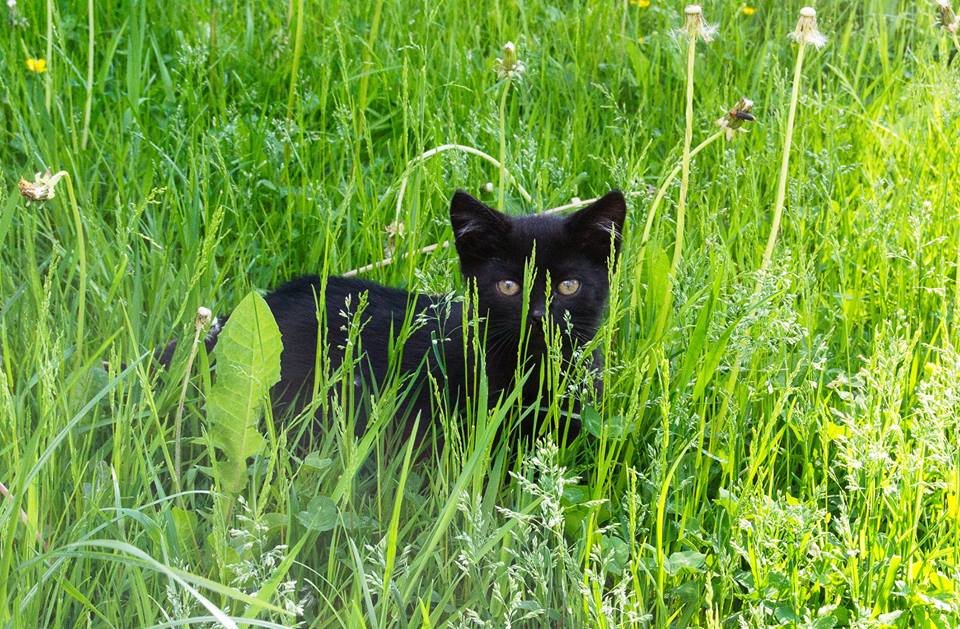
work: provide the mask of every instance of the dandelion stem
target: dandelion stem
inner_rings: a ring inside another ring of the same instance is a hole
[[[507,98],[511,82],[508,78],[504,83],[504,87],[501,96],[499,110],[499,138],[500,142],[499,151],[500,172],[499,181],[498,201],[499,201],[498,209],[503,210],[505,205],[505,201],[506,167],[505,163],[506,155],[506,142],[505,119],[506,115],[505,111]]]
[[[88,0],[88,56],[86,86],[86,95],[84,109],[83,127],[81,137],[81,148],[85,149],[88,143],[92,104],[94,72],[95,31],[94,8],[94,0]]]
[[[662,182],[649,209],[647,218],[641,241],[641,245],[646,244],[650,237],[654,220],[659,206],[662,202],[669,187],[679,174],[682,168],[682,162],[678,162],[673,169]],[[724,135],[724,131],[722,130],[714,133],[690,151],[689,158],[691,159],[708,146],[720,138]]]
[[[683,153],[681,165],[681,183],[677,211],[676,234],[673,257],[670,271],[671,277],[675,274],[681,258],[685,224],[685,216],[686,202],[689,184],[689,170],[691,155],[693,117],[694,71],[696,46],[696,34],[691,34],[688,43],[687,66],[686,99],[685,128]]]
[[[789,166],[789,159],[797,107],[803,62],[806,43],[801,40],[798,44],[798,50],[793,81],[787,125],[776,198],[774,208],[772,225],[762,260],[760,270],[766,270],[770,265],[777,238],[785,202],[785,197]]]

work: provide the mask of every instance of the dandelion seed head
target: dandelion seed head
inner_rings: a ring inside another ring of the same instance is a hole
[[[957,33],[960,28],[960,17],[957,17],[952,7],[950,0],[935,0],[935,2],[939,17],[939,25],[944,29],[951,33]]]
[[[828,39],[817,29],[816,12],[813,7],[803,7],[800,11],[800,16],[795,31],[789,34],[789,37],[799,44],[809,44],[819,49],[826,45]]]
[[[212,320],[212,312],[208,307],[200,306],[197,310],[195,321],[195,327],[197,331],[201,330]]]
[[[719,29],[714,25],[708,24],[703,17],[702,6],[695,4],[685,6],[684,10],[685,20],[683,29],[683,33],[692,41],[699,39],[705,42],[709,42],[713,40]]]

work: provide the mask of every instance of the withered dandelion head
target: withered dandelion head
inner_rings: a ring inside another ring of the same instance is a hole
[[[754,122],[756,119],[752,113],[753,101],[743,96],[725,115],[718,119],[716,124],[724,131],[725,137],[728,141],[733,140],[737,132],[747,132],[743,125],[747,122]]]
[[[684,34],[692,41],[699,39],[705,42],[709,42],[713,40],[717,32],[717,27],[709,24],[704,20],[702,6],[695,4],[685,6],[684,13],[685,18],[683,30]]]
[[[384,252],[386,256],[392,256],[396,250],[398,242],[405,237],[405,226],[403,222],[395,221],[385,227],[386,237],[387,235],[386,243],[384,247]]]
[[[518,58],[516,46],[513,42],[507,42],[503,47],[503,58],[496,58],[495,67],[498,79],[517,79],[521,78],[525,70],[525,65],[523,61]]]
[[[21,178],[18,184],[20,194],[29,201],[44,201],[55,197],[55,186],[61,178],[67,175],[66,171],[60,171],[54,174],[48,170],[44,173],[36,173],[34,183]]]
[[[26,66],[28,71],[39,74],[46,72],[47,68],[47,63],[45,59],[41,58],[26,58]]]
[[[210,309],[201,305],[197,310],[195,321],[195,327],[198,331],[203,329],[212,319],[212,313]]]
[[[799,44],[809,44],[819,49],[826,45],[828,39],[817,29],[816,10],[812,7],[803,7],[800,11],[800,16],[795,31],[789,34],[789,37]]]
[[[952,8],[950,0],[935,0],[939,19],[939,25],[944,29],[951,33],[957,33],[960,28],[960,17],[957,16]]]

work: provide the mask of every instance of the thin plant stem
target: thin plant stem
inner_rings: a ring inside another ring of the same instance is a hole
[[[18,508],[19,516],[21,523],[29,530],[32,528],[27,513],[22,508]],[[8,500],[8,501],[13,502],[14,498],[4,484],[0,481],[0,495]],[[36,529],[35,534],[35,539],[45,550],[49,549],[40,531]]]
[[[685,224],[685,216],[686,202],[689,185],[689,175],[691,155],[693,114],[694,72],[696,45],[696,35],[689,37],[687,61],[686,103],[684,145],[681,166],[681,182],[677,212],[676,235],[670,273],[671,277],[675,274],[681,258]]]
[[[177,407],[174,424],[174,481],[177,492],[181,492],[182,444],[182,420],[186,397],[193,365],[198,351],[201,335],[204,329],[204,325],[196,325],[195,334],[186,366]]]
[[[792,87],[790,104],[776,198],[774,207],[772,224],[761,264],[760,270],[766,270],[771,263],[780,225],[785,202],[786,189],[789,167],[789,160],[796,114],[805,48],[806,44],[802,40],[799,44]]]
[[[360,82],[358,101],[360,115],[365,116],[368,94],[369,79],[372,74],[373,63],[370,58],[375,47],[376,41],[378,35],[384,1],[378,0],[374,6],[370,29],[364,53],[362,64],[363,72]]]
[[[92,106],[94,71],[95,33],[94,6],[94,0],[88,0],[88,56],[86,84],[86,95],[84,109],[83,125],[81,138],[81,148],[85,149],[89,139],[89,132]]]
[[[680,173],[682,166],[682,162],[678,162],[673,169],[663,181],[655,196],[649,210],[644,230],[641,239],[641,245],[645,245],[650,237],[654,220],[659,206],[662,202],[670,185]],[[708,146],[720,138],[724,135],[724,131],[720,130],[711,135],[690,151],[689,158],[691,159]]]
[[[499,112],[499,138],[500,142],[499,153],[500,171],[498,195],[498,209],[503,210],[505,202],[506,167],[505,163],[506,155],[506,146],[505,115],[506,103],[511,81],[508,78],[505,82],[500,101]]]
[[[46,59],[47,69],[44,82],[45,90],[45,109],[48,114],[50,113],[52,104],[53,54],[53,21],[54,17],[53,4],[53,0],[47,0],[46,5]]]
[[[296,26],[294,44],[293,57],[291,63],[291,70],[287,109],[287,119],[291,119],[294,105],[299,67],[303,44],[304,4],[303,0],[296,0]]]
[[[409,178],[414,167],[443,152],[455,150],[479,157],[483,159],[505,174],[510,183],[516,187],[519,193],[526,203],[532,203],[532,197],[514,177],[507,171],[502,161],[495,158],[485,152],[470,146],[450,143],[426,151],[409,161],[404,170],[397,196],[396,206],[395,221],[399,221],[404,197]]]
[[[76,246],[78,262],[78,273],[79,277],[75,347],[75,356],[80,364],[84,359],[83,352],[85,309],[87,282],[87,273],[84,230],[81,216],[74,191],[71,174],[67,173],[63,176],[66,182],[69,203],[77,234],[77,242]]]

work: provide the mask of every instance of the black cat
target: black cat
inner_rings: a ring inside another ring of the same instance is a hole
[[[546,353],[545,324],[561,326],[562,351],[568,360],[576,346],[593,338],[601,322],[608,293],[608,262],[617,258],[626,211],[624,195],[614,190],[591,205],[567,217],[544,215],[511,217],[492,209],[460,190],[451,199],[450,214],[461,271],[471,290],[475,289],[490,402],[513,389],[520,353],[527,358],[519,372],[528,373],[521,402],[533,404],[540,394],[538,368]],[[427,371],[444,391],[451,409],[463,403],[466,392],[472,392],[475,361],[463,330],[463,303],[438,296],[416,294],[358,279],[331,277],[326,280],[324,299],[325,343],[332,370],[342,365],[350,321],[359,324],[359,359],[354,370],[357,400],[383,383],[391,369],[407,376],[401,421],[405,433],[419,413],[420,436],[429,429],[434,400]],[[299,412],[309,401],[314,382],[319,327],[317,313],[322,279],[312,275],[288,282],[265,297],[282,335],[281,379],[272,392],[275,413]],[[393,352],[400,351],[399,365],[389,365],[389,348],[406,321],[412,332]],[[526,319],[522,320],[525,268],[532,261],[533,270]],[[216,340],[216,329],[206,345],[211,350]],[[526,352],[518,352],[522,332]],[[365,429],[362,418],[357,423],[358,433]],[[357,312],[365,292],[365,308]]]

